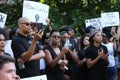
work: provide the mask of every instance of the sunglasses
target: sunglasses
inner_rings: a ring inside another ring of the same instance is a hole
[[[20,24],[25,24],[27,26],[32,26],[32,23],[22,23]]]
[[[56,38],[60,38],[60,36],[52,36],[50,37]]]

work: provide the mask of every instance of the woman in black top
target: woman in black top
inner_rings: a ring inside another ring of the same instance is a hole
[[[44,49],[45,55],[46,53],[46,58],[45,58],[47,65],[46,64],[46,69],[47,79],[50,80],[65,80],[64,75],[64,71],[66,63],[66,62],[67,61],[63,60],[64,56],[64,54],[66,54],[68,50],[69,49],[65,48],[60,49],[59,45],[58,47],[60,40],[60,36],[59,31],[55,30],[52,30],[50,34],[50,38],[51,42],[49,46],[48,44]]]
[[[80,70],[79,71],[79,80],[88,80],[88,71],[86,63],[86,59],[85,52],[86,48],[90,45],[89,39],[89,35],[85,35],[81,37],[80,44],[81,49],[78,53],[79,58],[81,61],[78,65]]]
[[[102,45],[101,44],[102,38],[102,34],[98,29],[95,29],[91,30],[90,40],[89,38],[90,42],[90,46],[86,49],[85,53],[86,55],[86,59],[87,67],[89,68],[88,75],[88,79],[91,80],[107,80],[107,76],[106,78],[107,73],[106,70],[107,70],[108,60],[108,53],[107,55],[108,52],[106,47]]]

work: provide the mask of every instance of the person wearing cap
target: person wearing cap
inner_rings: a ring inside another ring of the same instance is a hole
[[[91,25],[89,26],[85,29],[85,34],[89,35],[91,30],[94,29],[95,29],[95,27]]]
[[[86,58],[86,60],[87,66],[89,70],[88,71],[88,79],[91,80],[107,80],[107,66],[109,62],[108,61],[108,52],[106,47],[101,44],[102,40],[102,34],[100,30],[96,29],[92,29],[90,33],[90,39],[89,37],[90,45],[86,50],[85,52]]]

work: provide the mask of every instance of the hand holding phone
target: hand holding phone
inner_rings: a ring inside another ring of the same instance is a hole
[[[70,42],[68,38],[65,43],[64,47],[67,48],[70,46]]]

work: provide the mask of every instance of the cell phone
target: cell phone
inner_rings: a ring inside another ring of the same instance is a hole
[[[69,47],[70,43],[69,39],[68,38],[65,42],[64,48],[65,46],[65,48]]]
[[[45,28],[43,28],[43,23],[36,23],[36,26],[38,31]]]
[[[103,49],[104,48],[100,47],[99,51],[100,53]]]

